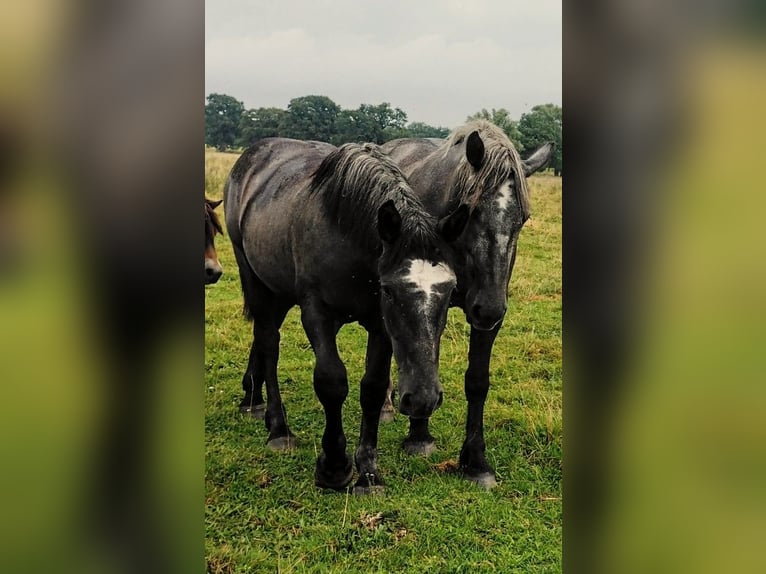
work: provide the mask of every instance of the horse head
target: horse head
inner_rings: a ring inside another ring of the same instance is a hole
[[[445,327],[451,295],[456,286],[456,277],[451,259],[451,244],[460,236],[468,220],[468,207],[463,205],[421,234],[406,230],[407,220],[402,218],[393,201],[389,200],[380,207],[378,214],[378,230],[383,246],[383,253],[379,261],[380,301],[383,320],[390,338],[399,373],[400,413],[412,417],[421,418],[430,416],[442,403],[443,391],[438,377],[440,339]]]
[[[205,284],[212,284],[217,282],[223,271],[218,259],[214,244],[214,238],[217,233],[222,233],[222,226],[214,210],[221,202],[221,200],[215,201],[205,198]]]
[[[464,308],[468,322],[476,329],[486,331],[494,329],[503,320],[507,306],[507,290],[515,260],[517,238],[529,215],[529,204],[526,177],[546,164],[554,150],[552,144],[545,144],[526,160],[521,160],[513,145],[501,130],[488,122],[476,122],[456,131],[448,142],[448,154],[455,162],[451,196],[453,201],[468,202],[471,212],[466,230],[461,239],[461,250],[465,255],[462,289],[465,297]]]

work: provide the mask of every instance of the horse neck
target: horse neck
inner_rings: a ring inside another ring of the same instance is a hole
[[[443,217],[450,207],[457,207],[452,196],[452,183],[453,169],[449,158],[445,158],[440,150],[436,150],[416,165],[412,171],[408,173],[408,178],[413,189],[428,212],[437,217]]]

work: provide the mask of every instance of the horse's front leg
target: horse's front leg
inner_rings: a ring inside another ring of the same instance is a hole
[[[381,330],[371,330],[369,334],[366,358],[366,370],[361,382],[360,399],[362,410],[362,419],[359,445],[355,454],[355,459],[359,476],[354,489],[354,494],[367,494],[381,490],[384,484],[377,469],[377,446],[380,415],[390,384],[390,372],[392,352],[391,342],[386,332]]]
[[[316,357],[316,363],[314,371],[314,386],[315,392],[325,411],[326,424],[322,440],[322,452],[317,461],[315,473],[315,483],[317,487],[343,490],[350,482],[353,475],[353,469],[350,457],[346,451],[346,439],[342,424],[342,407],[348,393],[348,381],[345,367],[338,354],[336,343],[337,325],[324,311],[321,303],[317,301],[310,301],[301,305],[302,313],[301,320]]]
[[[492,348],[501,325],[497,325],[492,331],[481,331],[471,328],[468,368],[465,375],[465,391],[467,402],[466,436],[461,451],[459,461],[461,471],[464,477],[488,489],[497,485],[494,469],[488,464],[485,455],[485,446],[483,426],[483,419],[484,407],[489,387],[489,367]]]

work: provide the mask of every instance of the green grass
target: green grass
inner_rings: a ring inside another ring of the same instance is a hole
[[[562,519],[561,486],[562,387],[561,348],[561,178],[538,176],[531,178],[533,216],[520,236],[508,313],[493,352],[490,391],[484,415],[488,459],[497,471],[499,486],[488,493],[450,473],[463,441],[466,403],[463,392],[463,374],[466,366],[469,330],[460,311],[451,309],[443,340],[440,373],[445,395],[444,403],[432,418],[432,433],[437,439],[438,451],[428,457],[408,457],[399,447],[408,425],[403,416],[380,426],[379,467],[387,483],[386,494],[368,497],[322,492],[313,486],[314,462],[319,451],[324,417],[312,388],[313,355],[301,326],[297,307],[290,312],[282,329],[279,378],[290,425],[300,444],[294,453],[275,453],[267,449],[264,423],[237,415],[242,379],[251,340],[251,325],[241,317],[242,300],[234,257],[227,238],[218,236],[216,244],[225,273],[218,283],[206,289],[206,553],[209,572],[561,572]],[[357,324],[342,328],[338,344],[349,375],[350,392],[344,408],[344,424],[351,453],[357,442],[360,422],[359,384],[363,371],[366,334]],[[207,151],[206,195],[220,199],[226,175],[237,155]]]

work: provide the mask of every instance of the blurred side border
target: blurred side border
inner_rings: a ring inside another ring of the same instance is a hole
[[[204,293],[200,261],[203,244],[201,210],[204,185],[204,3],[200,1],[97,1],[16,3],[5,8],[0,29],[0,149],[0,304],[3,389],[0,456],[4,470],[0,482],[4,511],[0,526],[3,565],[10,572],[189,572],[204,569],[204,449],[202,404]]]
[[[764,571],[766,562],[757,542],[766,528],[766,425],[766,394],[759,369],[764,342],[764,267],[762,231],[763,186],[759,160],[762,152],[766,20],[761,2],[671,2],[564,3],[564,142],[568,163],[564,194],[564,572],[679,572]]]

